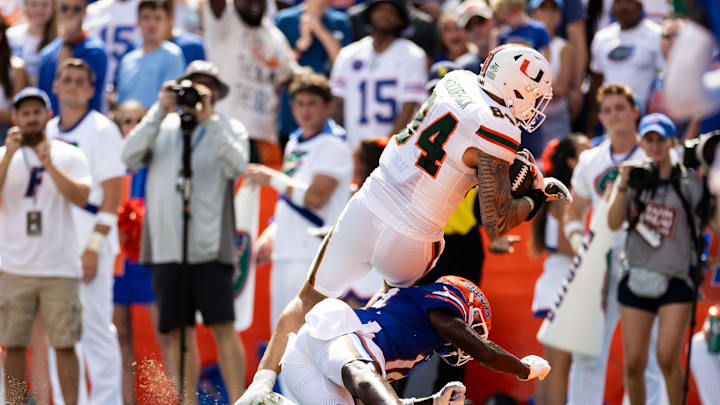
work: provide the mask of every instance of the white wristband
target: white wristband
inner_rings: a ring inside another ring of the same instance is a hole
[[[572,234],[568,240],[572,250],[577,253],[580,249],[582,245],[584,238],[585,237],[581,234],[576,232]]]
[[[293,185],[292,192],[290,200],[296,205],[301,207],[305,206],[304,200],[307,189],[308,188],[297,184]]]
[[[290,184],[290,178],[280,173],[275,173],[270,177],[269,184],[270,186],[281,194],[286,194],[288,186],[292,185]]]
[[[92,251],[96,253],[100,250],[105,240],[106,235],[96,231],[91,234],[86,246],[86,249]]]
[[[96,216],[97,220],[97,224],[105,225],[112,228],[113,227],[117,224],[117,214],[109,213],[110,212],[99,211]]]
[[[277,373],[275,371],[268,369],[259,369],[255,374],[253,379],[253,383],[256,382],[265,386],[271,391],[275,383],[277,377]]]
[[[585,228],[584,224],[581,221],[575,220],[574,221],[570,221],[565,224],[563,228],[564,234],[566,238],[570,239],[573,233],[577,233],[584,234]]]

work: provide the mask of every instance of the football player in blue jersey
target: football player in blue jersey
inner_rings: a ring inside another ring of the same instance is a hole
[[[465,387],[459,382],[450,383],[433,396],[421,399],[411,398],[400,399],[388,383],[403,378],[437,351],[450,365],[461,365],[473,358],[492,370],[512,374],[524,381],[545,377],[550,372],[550,365],[541,357],[532,355],[519,359],[488,339],[492,318],[490,305],[484,293],[472,282],[458,276],[442,276],[436,283],[425,286],[389,289],[372,307],[354,310],[340,300],[329,298],[316,305],[306,316],[306,322],[296,335],[292,333],[282,361],[283,373],[287,373],[289,393],[301,404],[354,404],[354,399],[359,399],[365,404],[418,404],[451,405],[463,403]]]

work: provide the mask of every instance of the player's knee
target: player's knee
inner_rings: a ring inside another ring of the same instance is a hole
[[[638,354],[634,355],[628,355],[625,361],[625,371],[629,377],[638,377],[643,375],[645,371],[647,364],[647,356],[643,356],[642,354]]]
[[[294,300],[305,313],[307,312],[318,303],[327,297],[317,291],[308,283],[304,283],[301,289]]]

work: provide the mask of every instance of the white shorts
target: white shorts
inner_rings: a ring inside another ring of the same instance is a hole
[[[554,303],[562,287],[564,281],[567,276],[572,259],[571,257],[563,254],[553,253],[548,256],[544,262],[543,267],[543,272],[536,282],[532,306],[533,316],[537,317],[544,318],[548,311],[552,309]]]
[[[319,249],[308,276],[311,286],[317,291],[328,297],[338,297],[348,288],[364,277],[373,267],[391,287],[407,287],[411,285],[434,266],[444,247],[444,241],[441,237],[438,241],[421,241],[410,238],[392,229],[371,212],[359,199],[353,198],[346,206],[333,229],[326,237]]]
[[[283,378],[291,396],[301,404],[354,405],[352,397],[342,383],[342,368],[348,363],[358,360],[377,363],[384,371],[385,360],[382,352],[378,346],[360,330],[373,328],[369,325],[362,325],[352,309],[346,303],[333,299],[326,299],[314,307],[306,318],[308,322],[302,326],[297,335],[290,334],[288,344],[281,362]],[[358,333],[350,332],[357,329]]]

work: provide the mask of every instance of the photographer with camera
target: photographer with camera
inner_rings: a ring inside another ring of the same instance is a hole
[[[214,104],[229,93],[229,87],[219,79],[217,68],[212,63],[198,60],[191,63],[178,81],[164,84],[157,101],[126,139],[122,154],[123,160],[132,171],[147,164],[146,211],[142,233],[140,262],[153,269],[153,287],[159,310],[159,331],[171,334],[169,368],[176,371],[180,361],[181,329],[184,333],[189,350],[184,355],[186,362],[182,386],[183,404],[194,404],[196,400],[195,390],[199,374],[198,354],[194,336],[195,313],[198,309],[212,333],[217,347],[220,368],[232,402],[238,399],[243,392],[244,370],[244,356],[239,338],[233,328],[234,317],[232,280],[235,243],[233,200],[234,180],[244,172],[248,159],[247,132],[242,124],[215,112]],[[183,171],[184,139],[183,130],[187,122],[196,124],[190,136],[192,183],[189,198],[190,214],[187,231],[188,245],[186,267],[183,263],[184,199],[176,186],[185,179]]]
[[[0,342],[6,349],[5,368],[6,404],[18,405],[26,403],[26,365],[27,351],[36,317],[40,318],[50,346],[56,350],[58,366],[62,371],[59,377],[66,405],[75,405],[78,400],[78,361],[74,346],[80,339],[82,327],[81,315],[80,280],[83,274],[76,235],[77,229],[72,216],[72,205],[83,206],[88,202],[91,180],[88,162],[81,150],[67,143],[47,138],[45,128],[50,115],[50,101],[46,93],[36,88],[25,88],[13,99],[14,119],[18,126],[9,129],[6,144],[0,148],[0,247]]]
[[[643,377],[647,363],[651,332],[656,316],[658,317],[657,360],[664,377],[671,405],[682,404],[684,375],[682,364],[683,340],[691,314],[692,304],[695,298],[696,271],[699,263],[701,221],[697,209],[704,200],[702,179],[693,170],[684,166],[672,150],[675,145],[675,126],[667,116],[655,113],[643,117],[639,126],[640,144],[651,161],[642,164],[621,166],[619,178],[611,195],[608,222],[610,229],[618,231],[627,219],[628,229],[623,258],[624,270],[617,293],[619,303],[625,366],[625,382],[631,405],[645,404],[645,386]]]

